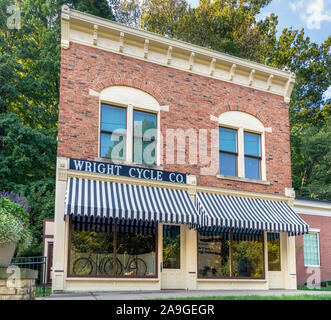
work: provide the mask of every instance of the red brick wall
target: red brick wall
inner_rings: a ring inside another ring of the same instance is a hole
[[[303,220],[308,224],[310,228],[320,229],[319,241],[320,249],[320,263],[321,281],[327,281],[331,280],[331,217],[311,215],[300,215]],[[307,282],[307,277],[310,275],[306,273],[307,269],[304,265],[304,260],[303,237],[298,235],[296,238],[296,254],[297,276],[297,281],[298,285],[302,285]]]
[[[266,154],[267,180],[271,182],[270,186],[222,180],[218,179],[214,176],[200,176],[201,165],[170,165],[164,164],[164,169],[190,173],[197,175],[198,184],[267,193],[284,194],[284,187],[291,187],[291,174],[288,107],[283,101],[283,97],[268,93],[166,67],[77,44],[71,44],[68,50],[62,49],[60,99],[58,145],[58,156],[73,157],[94,160],[98,157],[98,97],[89,96],[89,88],[99,92],[104,88],[114,85],[125,85],[139,88],[154,96],[161,105],[169,105],[171,111],[167,112],[161,111],[161,130],[163,135],[166,128],[174,128],[217,129],[218,123],[210,120],[210,115],[217,116],[224,112],[231,110],[236,110],[250,113],[261,121],[265,127],[272,127],[272,133],[266,133]]]

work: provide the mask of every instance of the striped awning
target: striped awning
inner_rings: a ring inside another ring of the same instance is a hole
[[[287,232],[291,235],[298,235],[308,232],[308,226],[292,209],[286,202],[258,199],[243,197],[230,196],[211,193],[198,193],[196,199],[196,203],[198,211],[201,217],[201,224],[204,228],[208,227],[212,228],[216,227],[235,228],[245,230],[262,230],[276,232]]]
[[[65,204],[65,215],[70,215],[84,217],[89,220],[94,219],[116,219],[121,220],[148,221],[174,223],[178,223],[194,225],[198,225],[198,213],[188,193],[182,190],[126,184],[76,178],[69,178],[68,180]]]

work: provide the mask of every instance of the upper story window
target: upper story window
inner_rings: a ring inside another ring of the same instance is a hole
[[[155,132],[157,124],[157,117],[155,114],[138,111],[134,111],[133,119],[134,123],[133,130],[133,159],[135,163],[148,164],[155,164],[155,159],[156,141]]]
[[[114,160],[119,160],[130,163],[139,164],[160,165],[160,144],[158,143],[160,134],[159,129],[159,117],[160,107],[157,101],[150,95],[140,90],[134,88],[122,86],[114,86],[103,90],[100,94],[101,105],[100,108],[100,141],[99,154],[101,158],[106,158]]]
[[[237,148],[237,131],[233,129],[226,128],[220,127],[219,130],[219,134],[220,138],[219,143],[219,150],[220,172],[221,174],[235,176],[237,175],[237,155],[238,157]]]
[[[262,123],[254,117],[246,113],[237,111],[230,111],[222,114],[218,120],[220,126],[219,131],[219,171],[221,175],[258,180],[266,180],[265,149],[265,129]]]
[[[101,138],[100,157],[107,158],[119,160],[125,160],[126,133],[126,116],[127,110],[123,108],[112,106],[102,104],[101,109]]]
[[[245,173],[245,177],[247,178],[256,179],[260,179],[260,163],[261,159],[260,140],[260,136],[261,135],[248,132],[244,132],[244,141]]]

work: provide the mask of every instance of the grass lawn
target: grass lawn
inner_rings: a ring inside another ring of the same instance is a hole
[[[306,286],[298,286],[297,289],[300,290],[318,291],[330,291],[330,295],[331,293],[331,286],[316,288],[309,288]]]
[[[260,296],[256,295],[244,296],[217,296],[195,297],[186,297],[170,298],[166,300],[331,300],[331,294],[322,294],[320,295],[295,295],[289,296],[291,295],[273,296]]]
[[[36,292],[35,297],[42,297],[43,295],[43,287],[39,285],[40,286],[36,286]],[[47,287],[46,285],[45,292],[45,296],[49,296],[51,293],[51,287]]]

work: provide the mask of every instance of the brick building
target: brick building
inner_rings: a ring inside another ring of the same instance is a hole
[[[322,281],[331,281],[331,202],[311,199],[299,198],[297,197],[294,203],[294,210],[309,224],[309,234],[306,234],[296,237],[296,253],[297,275],[297,281],[298,285],[302,285],[306,284],[311,285],[319,285]]]
[[[52,283],[53,291],[70,290],[183,289],[249,288],[253,289],[296,288],[295,237],[308,231],[308,226],[293,210],[294,195],[291,180],[288,101],[295,81],[293,74],[256,63],[116,23],[64,7],[62,11],[62,46],[56,191],[55,230]]]

